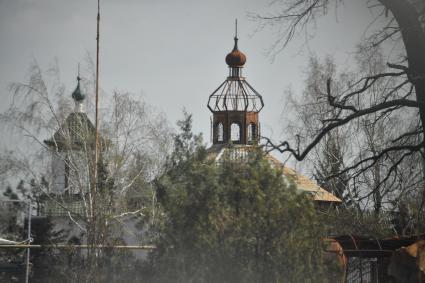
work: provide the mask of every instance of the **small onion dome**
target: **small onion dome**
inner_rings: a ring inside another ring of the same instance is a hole
[[[80,102],[80,101],[84,100],[85,96],[81,91],[80,86],[80,80],[82,80],[78,77],[77,76],[77,81],[78,81],[76,89],[74,90],[72,94],[72,98],[76,101]]]
[[[246,56],[242,52],[238,50],[238,39],[236,36],[234,39],[235,42],[233,50],[226,56],[225,60],[229,67],[242,67],[246,62]]]

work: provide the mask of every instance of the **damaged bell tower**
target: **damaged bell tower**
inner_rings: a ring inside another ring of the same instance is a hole
[[[264,105],[261,95],[248,83],[242,75],[242,71],[243,67],[246,62],[246,56],[238,49],[237,22],[236,23],[236,30],[234,40],[234,49],[226,56],[225,60],[229,68],[229,74],[226,80],[209,96],[208,107],[213,114],[212,126],[213,145],[234,143],[232,144],[256,144],[260,136],[259,117],[259,113]]]

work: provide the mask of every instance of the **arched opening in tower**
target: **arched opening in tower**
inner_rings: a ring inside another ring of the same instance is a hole
[[[256,138],[256,127],[254,123],[250,123],[247,128],[247,132],[248,142],[253,142]]]
[[[235,122],[234,121],[231,125],[231,132],[230,137],[231,135],[231,141],[234,142],[240,142],[241,133],[241,129],[239,123]]]
[[[222,123],[221,122],[216,125],[217,137],[217,141],[219,142],[223,142],[224,140],[224,128]]]

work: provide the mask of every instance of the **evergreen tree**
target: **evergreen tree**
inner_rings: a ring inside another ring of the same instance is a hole
[[[190,116],[186,116],[185,120],[179,123],[182,132],[175,137],[177,141],[173,157],[178,157],[179,162],[172,162],[166,173],[155,182],[160,196],[159,201],[162,207],[164,218],[158,229],[157,248],[151,255],[150,262],[153,272],[151,280],[161,282],[317,282],[318,278],[323,278],[323,268],[321,260],[322,247],[320,237],[320,226],[311,200],[303,194],[298,193],[293,185],[283,178],[280,170],[271,168],[262,151],[258,149],[249,154],[245,160],[232,160],[226,157],[219,165],[210,158],[200,142],[196,142],[195,136],[187,131],[192,128]],[[180,146],[191,144],[195,147]]]

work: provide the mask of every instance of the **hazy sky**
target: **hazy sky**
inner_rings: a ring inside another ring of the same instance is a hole
[[[278,9],[280,4],[269,6],[270,1],[254,0],[101,0],[101,60],[100,85],[109,94],[115,89],[128,91],[144,97],[151,104],[164,111],[172,124],[181,117],[183,107],[193,114],[195,131],[202,131],[207,142],[210,138],[209,121],[210,113],[206,106],[208,96],[226,77],[228,71],[224,59],[233,46],[234,19],[239,18],[239,47],[247,56],[244,74],[251,85],[263,96],[265,107],[260,115],[263,135],[272,135],[274,139],[282,139],[291,134],[282,132],[281,112],[285,102],[284,91],[289,85],[297,92],[301,92],[309,54],[334,55],[342,68],[352,63],[351,57],[357,43],[371,20],[371,16],[366,7],[366,0],[346,1],[338,7],[338,12],[330,11],[328,16],[317,21],[317,34],[303,48],[304,36],[297,38],[273,60],[265,54],[277,36],[270,28],[256,32],[259,23],[248,20],[247,13],[266,13]],[[97,0],[0,0],[0,82],[1,112],[7,107],[11,96],[6,87],[11,82],[24,80],[30,63],[35,58],[42,67],[46,67],[57,57],[62,79],[70,94],[75,86],[77,63],[84,61],[87,52],[95,55],[96,9]],[[93,99],[93,95],[89,93],[89,99]]]

